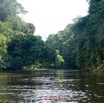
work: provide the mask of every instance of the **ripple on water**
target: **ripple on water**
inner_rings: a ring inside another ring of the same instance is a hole
[[[36,103],[38,100],[39,103],[45,101],[44,98],[45,96],[49,96],[47,97],[52,96],[60,96],[61,98],[61,100],[59,100],[64,102],[67,101],[65,102],[70,101],[75,101],[76,100],[77,101],[79,97],[79,94],[81,98],[82,97],[86,95],[83,93],[78,93],[70,90],[66,91],[59,90],[55,91],[57,90],[31,90],[33,91],[29,91],[21,94],[23,97],[24,95],[25,100],[26,98],[32,101],[33,100],[35,100]]]
[[[54,77],[47,77],[49,78],[44,77],[40,78],[42,77],[35,77],[31,79],[31,82],[41,83],[41,85],[35,85],[35,88],[31,89],[30,89],[25,86],[23,87],[27,89],[23,91],[22,91],[20,95],[24,98],[25,98],[25,101],[28,101],[34,103],[32,102],[39,103],[56,103],[56,101],[52,100],[54,101],[44,100],[45,95],[46,96],[60,96],[61,100],[57,101],[57,103],[60,102],[68,102],[75,101],[86,100],[86,98],[89,98],[86,95],[86,93],[81,91],[82,90],[76,91],[70,88],[69,89],[65,89],[65,85],[74,86],[73,82],[76,80],[72,79],[68,80],[70,79],[65,80],[67,79],[59,79],[58,77],[58,79]],[[75,103],[77,103],[76,101]]]
[[[88,98],[85,92],[81,91],[83,90],[76,89],[79,81],[79,79],[68,78],[64,78],[56,77],[52,76],[54,77],[25,77],[25,78],[20,77],[17,79],[18,78],[14,78],[14,80],[17,80],[13,82],[13,84],[5,88],[3,86],[2,89],[3,90],[5,91],[0,93],[2,94],[3,93],[7,93],[9,95],[14,95],[11,97],[16,97],[18,99],[18,103],[57,103],[55,102],[60,103],[66,103],[64,102],[73,103],[77,103],[82,100],[84,102],[79,102],[82,103],[87,103],[86,101]],[[44,97],[46,96],[50,97],[51,96],[58,96],[56,97],[60,96],[61,99],[57,101],[55,100],[45,100]]]

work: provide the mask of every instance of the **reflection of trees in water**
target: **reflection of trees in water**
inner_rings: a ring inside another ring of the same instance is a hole
[[[13,78],[10,74],[6,73],[2,73],[4,74],[0,74],[0,103],[5,103],[9,101],[13,101],[11,102],[18,100],[19,98],[15,95],[20,91],[17,91],[13,92],[11,87],[13,84]]]
[[[64,70],[57,70],[56,75],[56,80],[57,88],[62,89],[64,88],[63,85],[62,79],[64,78]]]
[[[79,83],[78,77],[79,79],[78,75],[79,77],[78,72],[69,71],[65,70],[58,70],[57,73],[57,81],[58,79],[57,84],[60,88],[60,89],[69,90],[76,90],[78,87],[78,83],[79,85],[78,81]]]
[[[104,99],[104,85],[101,84],[101,85],[98,83],[104,83],[104,81],[103,76],[91,74],[90,72],[89,74],[83,73],[85,74],[80,74],[79,89],[80,90],[81,90],[86,93],[87,97],[88,97],[90,102],[93,101],[95,101],[95,103],[103,103]]]

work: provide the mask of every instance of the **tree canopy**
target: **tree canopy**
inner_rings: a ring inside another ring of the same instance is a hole
[[[38,64],[40,67],[40,64],[44,66],[48,66],[52,64],[54,64],[55,53],[51,46],[47,47],[45,43],[40,36],[37,36],[33,35],[35,31],[35,26],[31,23],[27,23],[18,15],[22,13],[23,14],[28,12],[23,8],[21,4],[16,1],[18,0],[0,0],[0,69],[13,70],[21,69],[30,67]],[[51,58],[50,60],[48,59]],[[48,63],[45,63],[46,62]]]
[[[99,68],[104,68],[104,41],[103,43],[104,39],[104,0],[90,0],[89,3],[89,8],[88,15],[84,17],[77,18],[77,20],[75,20],[73,24],[69,24],[64,30],[59,32],[56,34],[51,34],[48,38],[46,42],[51,45],[52,45],[53,48],[58,49],[63,57],[65,62],[63,67],[67,68],[71,68],[73,69],[77,68],[82,69],[95,69],[101,67]]]

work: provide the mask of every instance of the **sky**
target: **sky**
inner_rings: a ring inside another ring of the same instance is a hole
[[[68,24],[72,23],[73,19],[74,19],[79,16],[83,16],[87,15],[88,11],[88,2],[87,4],[86,0],[18,0],[22,5],[28,12],[27,14],[23,16],[23,19],[27,22],[33,23],[36,28],[35,35],[39,35],[42,36],[43,40],[46,40],[50,33],[51,34],[55,34],[59,31],[64,30],[64,29]]]

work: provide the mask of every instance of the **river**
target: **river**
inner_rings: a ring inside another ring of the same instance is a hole
[[[30,72],[31,71],[26,71],[4,72],[0,72],[0,103],[104,103],[104,75],[102,74],[94,74],[86,72],[77,71],[63,70],[37,70]]]

